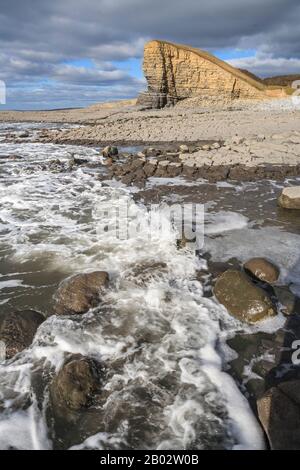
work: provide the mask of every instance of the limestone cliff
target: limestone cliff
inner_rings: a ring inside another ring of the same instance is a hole
[[[154,40],[145,45],[143,69],[148,85],[148,90],[139,96],[138,103],[148,107],[161,108],[167,105],[175,105],[178,101],[188,98],[199,98],[200,103],[227,102],[238,99],[253,99],[257,100],[286,95],[283,88],[269,87],[223,61],[206,52],[191,47],[178,45],[163,41]]]

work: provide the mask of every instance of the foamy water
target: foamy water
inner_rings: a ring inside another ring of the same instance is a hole
[[[48,319],[41,325],[30,348],[13,359],[0,364],[0,448],[36,449],[73,448],[122,449],[126,448],[167,449],[260,449],[264,447],[262,432],[245,399],[230,376],[226,372],[225,339],[244,326],[229,316],[225,310],[212,299],[204,298],[202,286],[196,279],[196,270],[205,267],[205,262],[195,256],[193,251],[176,249],[177,234],[169,221],[165,221],[166,231],[148,231],[146,223],[128,239],[116,239],[112,218],[122,203],[128,205],[132,225],[138,218],[147,221],[149,214],[144,206],[135,204],[129,189],[114,182],[101,182],[97,177],[97,170],[81,166],[72,171],[52,172],[48,166],[49,161],[58,158],[67,166],[73,152],[95,163],[99,160],[98,152],[91,148],[25,143],[0,145],[0,254],[1,258],[0,305],[2,312],[19,308],[36,308],[49,315]],[[105,381],[98,406],[80,416],[80,426],[62,429],[54,427],[47,389],[53,376],[59,369],[68,353],[80,353],[98,359],[105,369]],[[299,236],[290,234],[283,243],[278,229],[265,228],[259,244],[256,237],[259,231],[253,229],[247,216],[230,211],[214,211],[206,216],[207,249],[216,260],[227,259],[234,253],[242,260],[251,255],[254,245],[261,254],[271,254],[271,245],[261,241],[269,239],[276,248],[272,252],[281,266],[287,261],[292,265],[292,244],[298,246]],[[111,284],[100,305],[81,317],[57,317],[51,314],[51,296],[60,280],[70,274],[104,269],[109,272]],[[260,327],[269,332],[283,325],[281,317],[275,320]],[[106,231],[99,230],[99,222],[108,226]],[[217,239],[222,234],[222,253]],[[292,271],[288,269],[281,274],[286,278]],[[12,159],[11,154],[21,157]]]

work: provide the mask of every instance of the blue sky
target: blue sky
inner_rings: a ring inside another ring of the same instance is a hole
[[[300,0],[219,0],[204,2],[197,0],[91,0],[27,0],[23,3],[18,0],[1,0],[0,21],[0,79],[7,85],[7,104],[0,109],[47,109],[84,106],[94,103],[135,97],[146,86],[141,67],[144,43],[152,39],[161,39],[186,44],[206,50],[240,68],[247,69],[261,77],[300,72],[300,27]]]

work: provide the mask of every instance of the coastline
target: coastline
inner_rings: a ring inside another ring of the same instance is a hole
[[[222,129],[227,126],[223,121],[224,114],[239,117],[242,124],[232,136],[225,134],[219,139],[172,140],[172,133],[178,131],[177,110],[174,119],[175,130],[169,133],[170,127],[163,128],[164,141],[140,139],[131,141],[132,136],[138,134],[137,121],[158,121],[149,127],[151,136],[157,135],[160,120],[154,112],[131,111],[121,115],[111,114],[103,120],[115,136],[128,118],[133,131],[126,138],[101,140],[109,132],[97,123],[80,127],[47,129],[47,124],[33,132],[20,126],[15,132],[4,127],[3,134],[3,160],[17,172],[25,165],[22,175],[28,196],[34,205],[40,203],[40,196],[36,198],[27,179],[32,177],[38,185],[45,178],[44,197],[48,197],[48,179],[58,185],[68,207],[70,195],[74,198],[69,209],[80,202],[82,191],[89,200],[88,211],[106,199],[106,190],[113,198],[128,193],[137,204],[137,210],[147,213],[147,205],[165,202],[195,202],[205,205],[207,220],[207,249],[198,254],[193,261],[190,252],[182,245],[172,246],[175,237],[170,233],[162,252],[159,244],[150,244],[153,251],[149,260],[144,253],[142,262],[135,246],[130,246],[131,254],[128,260],[122,244],[116,246],[121,265],[117,285],[125,283],[120,295],[126,294],[129,309],[132,301],[130,288],[140,290],[141,299],[146,298],[145,310],[153,315],[151,299],[146,296],[149,282],[155,281],[156,289],[167,289],[159,300],[168,316],[181,297],[173,285],[173,270],[178,271],[181,289],[193,305],[196,313],[204,316],[212,329],[214,312],[217,308],[217,321],[225,323],[214,339],[216,343],[222,339],[224,348],[230,347],[238,355],[237,359],[218,352],[224,363],[217,371],[220,380],[228,375],[234,394],[244,401],[244,412],[258,417],[256,403],[268,387],[275,387],[281,383],[276,374],[281,373],[290,357],[292,341],[299,330],[297,308],[285,314],[278,292],[272,294],[272,300],[278,311],[278,317],[266,330],[243,327],[223,311],[213,296],[213,287],[218,276],[228,269],[243,270],[243,262],[255,255],[265,256],[279,264],[284,275],[278,286],[294,298],[295,306],[299,298],[289,290],[289,282],[294,282],[298,290],[298,277],[293,278],[294,248],[298,242],[297,214],[293,211],[287,213],[277,207],[277,197],[281,188],[288,184],[298,184],[300,172],[300,132],[296,129],[300,111],[277,111],[277,122],[268,122],[264,129],[270,133],[257,132],[257,124],[253,126],[250,134],[240,135],[246,128],[249,111],[220,111],[214,115],[223,116],[218,122]],[[68,274],[98,267],[112,271],[110,255],[103,265],[103,256],[109,254],[100,245],[100,259],[96,258],[99,248],[87,236],[88,248],[79,246],[78,258],[80,266],[76,264],[73,253],[77,238],[76,217],[72,214],[75,225],[69,236],[76,235],[72,247],[72,259]],[[53,290],[63,278],[63,273],[56,273],[54,279],[50,269],[45,274],[44,285],[48,282],[48,276],[54,280],[49,287],[47,309],[51,312]],[[128,312],[119,308],[115,312],[109,303],[112,295],[118,298],[119,293],[114,280],[112,290],[108,290],[106,308],[123,317],[126,324]],[[200,344],[201,330],[196,316],[191,316],[184,302],[180,306],[198,331]],[[103,146],[120,145],[119,152],[101,156]],[[286,375],[290,379],[298,380],[298,369],[291,367]],[[101,325],[101,303],[96,309],[95,323]],[[168,288],[173,288],[173,308],[169,311]],[[289,240],[283,248],[280,230],[286,230],[285,236]],[[189,283],[186,291],[186,273],[181,271],[187,263]],[[149,330],[144,343],[150,345],[153,332]],[[55,216],[54,206],[46,199],[51,216]],[[197,301],[195,305],[191,294],[197,285]],[[160,114],[172,120],[173,111]],[[51,315],[45,322],[45,332],[51,324]],[[284,320],[293,333],[285,333]],[[185,136],[189,115],[181,132]],[[103,245],[109,247],[112,242],[106,237]],[[32,166],[26,159],[32,152]],[[246,395],[252,410],[247,411]],[[255,426],[259,436],[260,428],[252,417]],[[61,228],[61,236],[64,240],[64,222]],[[263,285],[262,289],[269,295],[269,288]],[[81,265],[86,253],[86,265]],[[61,429],[63,439],[69,439]],[[122,279],[125,271],[130,277]],[[196,268],[196,260],[203,265]],[[183,316],[178,309],[178,320]],[[246,367],[250,367],[249,380]],[[140,331],[142,342],[145,333]],[[27,270],[37,269],[28,265]],[[51,152],[57,157],[51,160]],[[285,265],[288,256],[290,265]],[[21,271],[16,264],[16,273]],[[166,259],[164,250],[170,255]],[[259,445],[263,447],[263,436]],[[229,409],[233,406],[228,399]],[[243,396],[238,394],[237,387]]]

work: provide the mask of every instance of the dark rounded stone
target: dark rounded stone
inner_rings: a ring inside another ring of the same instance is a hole
[[[218,301],[225,306],[229,313],[240,320],[250,323],[254,323],[272,316],[277,315],[271,300],[263,290],[253,284],[245,274],[241,272],[233,270],[228,270],[217,279],[214,289],[214,293]]]
[[[57,409],[65,409],[78,410],[89,407],[92,403],[94,395],[100,392],[101,382],[101,368],[99,363],[90,358],[77,354],[69,357],[65,362],[53,380],[50,386],[50,394],[52,406]]]
[[[8,359],[30,346],[37,330],[40,325],[45,319],[42,314],[31,310],[27,310],[23,311],[19,311],[5,314],[0,316],[0,340],[5,344],[5,357]]]
[[[245,272],[260,280],[271,284],[277,281],[279,277],[280,273],[279,268],[269,261],[263,258],[256,257],[258,258],[253,258],[247,261],[244,265]]]
[[[92,307],[96,306],[100,299],[101,292],[107,287],[109,280],[108,273],[103,271],[97,271],[90,273],[78,274],[66,279],[60,284],[54,297],[55,301],[55,313],[59,315],[72,314],[81,314],[87,312]]]
[[[299,450],[300,446],[300,380],[294,380],[281,383],[267,391],[264,396],[257,401],[257,408],[260,421],[268,437],[271,449],[274,450]]]

